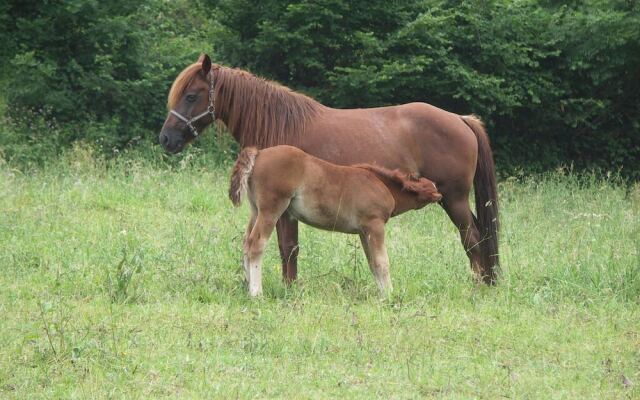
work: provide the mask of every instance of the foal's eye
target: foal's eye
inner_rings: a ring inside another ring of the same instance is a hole
[[[197,97],[196,95],[191,94],[186,96],[186,100],[189,102],[195,102],[195,101]]]

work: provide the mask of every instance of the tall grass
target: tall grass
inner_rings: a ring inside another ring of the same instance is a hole
[[[389,301],[381,302],[356,237],[329,233],[301,226],[300,280],[289,290],[281,283],[278,254],[273,237],[264,260],[264,299],[251,301],[242,282],[240,245],[248,210],[234,210],[226,198],[228,167],[208,167],[215,162],[195,150],[168,164],[133,156],[107,160],[95,155],[88,147],[78,146],[53,163],[25,172],[0,164],[0,310],[0,397],[21,398],[128,397],[316,397],[551,398],[632,398],[640,396],[640,308],[640,188],[609,177],[573,174],[565,170],[539,177],[503,178],[500,184],[502,223],[501,239],[502,277],[496,289],[474,285],[456,230],[438,206],[400,216],[388,224],[388,242],[395,293]]]

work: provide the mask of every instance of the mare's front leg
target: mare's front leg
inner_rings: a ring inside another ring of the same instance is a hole
[[[282,262],[282,272],[283,280],[287,285],[297,279],[297,259],[299,251],[298,234],[298,221],[290,216],[288,212],[285,212],[278,220],[276,227],[278,238],[278,245]]]
[[[389,261],[384,239],[385,234],[384,229],[385,222],[381,220],[374,220],[365,226],[360,234],[360,238],[372,272],[374,276],[382,297],[388,297],[392,289],[392,285],[389,272]]]

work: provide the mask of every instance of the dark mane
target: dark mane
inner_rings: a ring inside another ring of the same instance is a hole
[[[312,98],[292,90],[275,82],[261,78],[243,70],[214,65],[212,68],[214,72],[216,92],[216,112],[223,117],[227,127],[240,143],[241,147],[252,146],[263,148],[281,144],[296,145],[304,132],[307,121],[321,111],[325,107]],[[171,108],[178,102],[184,91],[193,81],[200,68],[200,62],[189,66],[178,75],[171,88],[168,100],[168,107]]]
[[[384,182],[389,181],[397,185],[400,190],[416,194],[420,201],[429,202],[437,202],[443,197],[438,191],[434,182],[424,177],[420,177],[415,174],[404,172],[398,169],[392,170],[382,167],[370,164],[355,164],[353,167],[365,169],[377,175]]]

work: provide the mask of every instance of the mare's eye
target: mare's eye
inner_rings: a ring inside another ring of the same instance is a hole
[[[191,94],[186,96],[186,100],[189,102],[195,102],[195,101],[197,97],[196,95]]]

